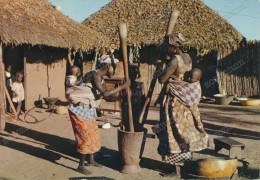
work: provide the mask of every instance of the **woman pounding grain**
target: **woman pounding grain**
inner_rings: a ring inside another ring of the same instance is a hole
[[[114,75],[115,69],[115,63],[113,59],[108,58],[101,61],[97,70],[91,71],[84,75],[84,76],[79,84],[75,77],[79,77],[81,73],[79,68],[75,66],[71,67],[71,72],[66,81],[67,86],[66,91],[66,97],[69,101],[69,114],[71,121],[75,137],[77,144],[77,150],[80,154],[80,161],[77,170],[79,172],[86,175],[91,173],[85,168],[84,164],[86,156],[88,155],[88,164],[93,166],[99,167],[100,165],[94,161],[94,153],[100,150],[101,146],[100,141],[100,136],[96,122],[96,105],[98,105],[94,102],[98,100],[102,97],[106,98],[121,91],[131,85],[130,81],[114,89],[107,91],[103,88],[103,77],[107,75],[110,79]]]
[[[192,69],[192,61],[189,55],[183,52],[182,46],[183,46],[184,37],[179,33],[172,36],[166,36],[165,39],[164,44],[166,48],[166,53],[170,60],[166,68],[166,70],[162,71],[162,64],[159,66],[162,73],[159,78],[159,83],[164,83],[166,88],[162,89],[163,95],[159,101],[161,103],[160,112],[160,126],[158,129],[154,129],[158,135],[159,141],[158,152],[162,157],[163,161],[172,164],[176,166],[177,176],[180,176],[182,167],[185,161],[191,158],[191,152],[198,151],[207,148],[208,136],[204,130],[197,105],[189,106],[183,101],[180,98],[176,97],[176,86],[170,85],[176,81],[184,81],[185,74],[186,74]],[[193,98],[196,99],[197,95],[192,96],[192,94],[189,94],[190,101],[194,101]],[[168,175],[176,175],[172,173]],[[191,90],[195,90],[196,95],[196,88]]]

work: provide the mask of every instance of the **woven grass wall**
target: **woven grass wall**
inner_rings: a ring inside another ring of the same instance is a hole
[[[225,51],[222,55],[223,58],[218,61],[218,70],[219,88],[221,93],[225,92],[228,94],[236,94],[239,96],[243,95],[252,96],[260,96],[260,42],[254,41],[256,42],[249,42],[242,47],[230,54],[226,56]]]

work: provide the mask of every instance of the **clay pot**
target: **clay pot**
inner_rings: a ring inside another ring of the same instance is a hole
[[[121,159],[122,165],[122,167],[120,171],[121,173],[128,174],[137,173],[141,171],[140,165],[139,165],[143,152],[145,144],[147,129],[143,129],[143,131],[141,132],[133,132],[135,133],[125,131],[120,129],[118,129],[118,147]]]
[[[185,165],[186,173],[187,174],[190,176],[199,178],[231,178],[234,173],[235,173],[237,169],[238,163],[237,159],[221,158],[212,159],[214,158],[210,159],[203,159],[193,160],[187,161]]]
[[[246,106],[256,106],[260,105],[260,99],[248,98],[244,99],[237,99],[239,100],[241,105]]]

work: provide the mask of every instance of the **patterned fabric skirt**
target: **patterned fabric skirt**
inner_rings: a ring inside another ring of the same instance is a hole
[[[100,135],[97,124],[95,118],[94,118],[90,121],[91,120],[86,120],[76,115],[70,111],[69,110],[69,115],[71,120],[72,126],[77,144],[77,152],[81,153],[82,154],[92,154],[100,150],[101,146],[100,139]]]
[[[204,129],[200,118],[200,114],[197,106],[189,108],[180,102],[177,98],[171,99],[167,99],[161,107],[160,112],[160,126],[157,128],[155,133],[158,135],[159,141],[158,152],[162,157],[163,160],[168,163],[178,165],[183,165],[184,161],[191,158],[191,152],[203,150],[207,147],[208,137]]]

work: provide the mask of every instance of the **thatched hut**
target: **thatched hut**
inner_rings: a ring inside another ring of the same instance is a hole
[[[126,22],[128,27],[128,45],[135,48],[132,49],[134,53],[138,51],[138,47],[142,47],[140,58],[140,62],[145,62],[152,65],[156,57],[155,46],[161,43],[166,31],[167,25],[172,9],[178,9],[180,12],[174,32],[180,32],[189,39],[185,46],[195,48],[197,51],[197,55],[204,55],[213,51],[224,52],[231,52],[239,47],[239,44],[243,38],[241,34],[219,15],[214,11],[208,7],[200,0],[191,0],[187,1],[179,0],[114,0],[92,15],[83,22],[84,25],[104,34],[115,44],[118,46],[119,42],[117,26],[119,22]],[[149,84],[154,70],[153,66],[144,65],[141,69],[145,84]]]
[[[13,73],[20,71],[23,71],[25,76],[24,81],[26,101],[26,108],[28,109],[34,105],[34,101],[38,100],[39,96],[43,97],[49,95],[64,98],[64,80],[66,72],[66,63],[69,48],[80,49],[88,49],[96,47],[100,47],[104,45],[108,42],[105,37],[91,29],[75,22],[64,15],[46,0],[18,0],[0,0],[0,50],[1,78],[1,103],[3,103],[4,93],[3,95],[4,75],[4,68],[2,64],[8,65],[12,65],[12,69]]]

